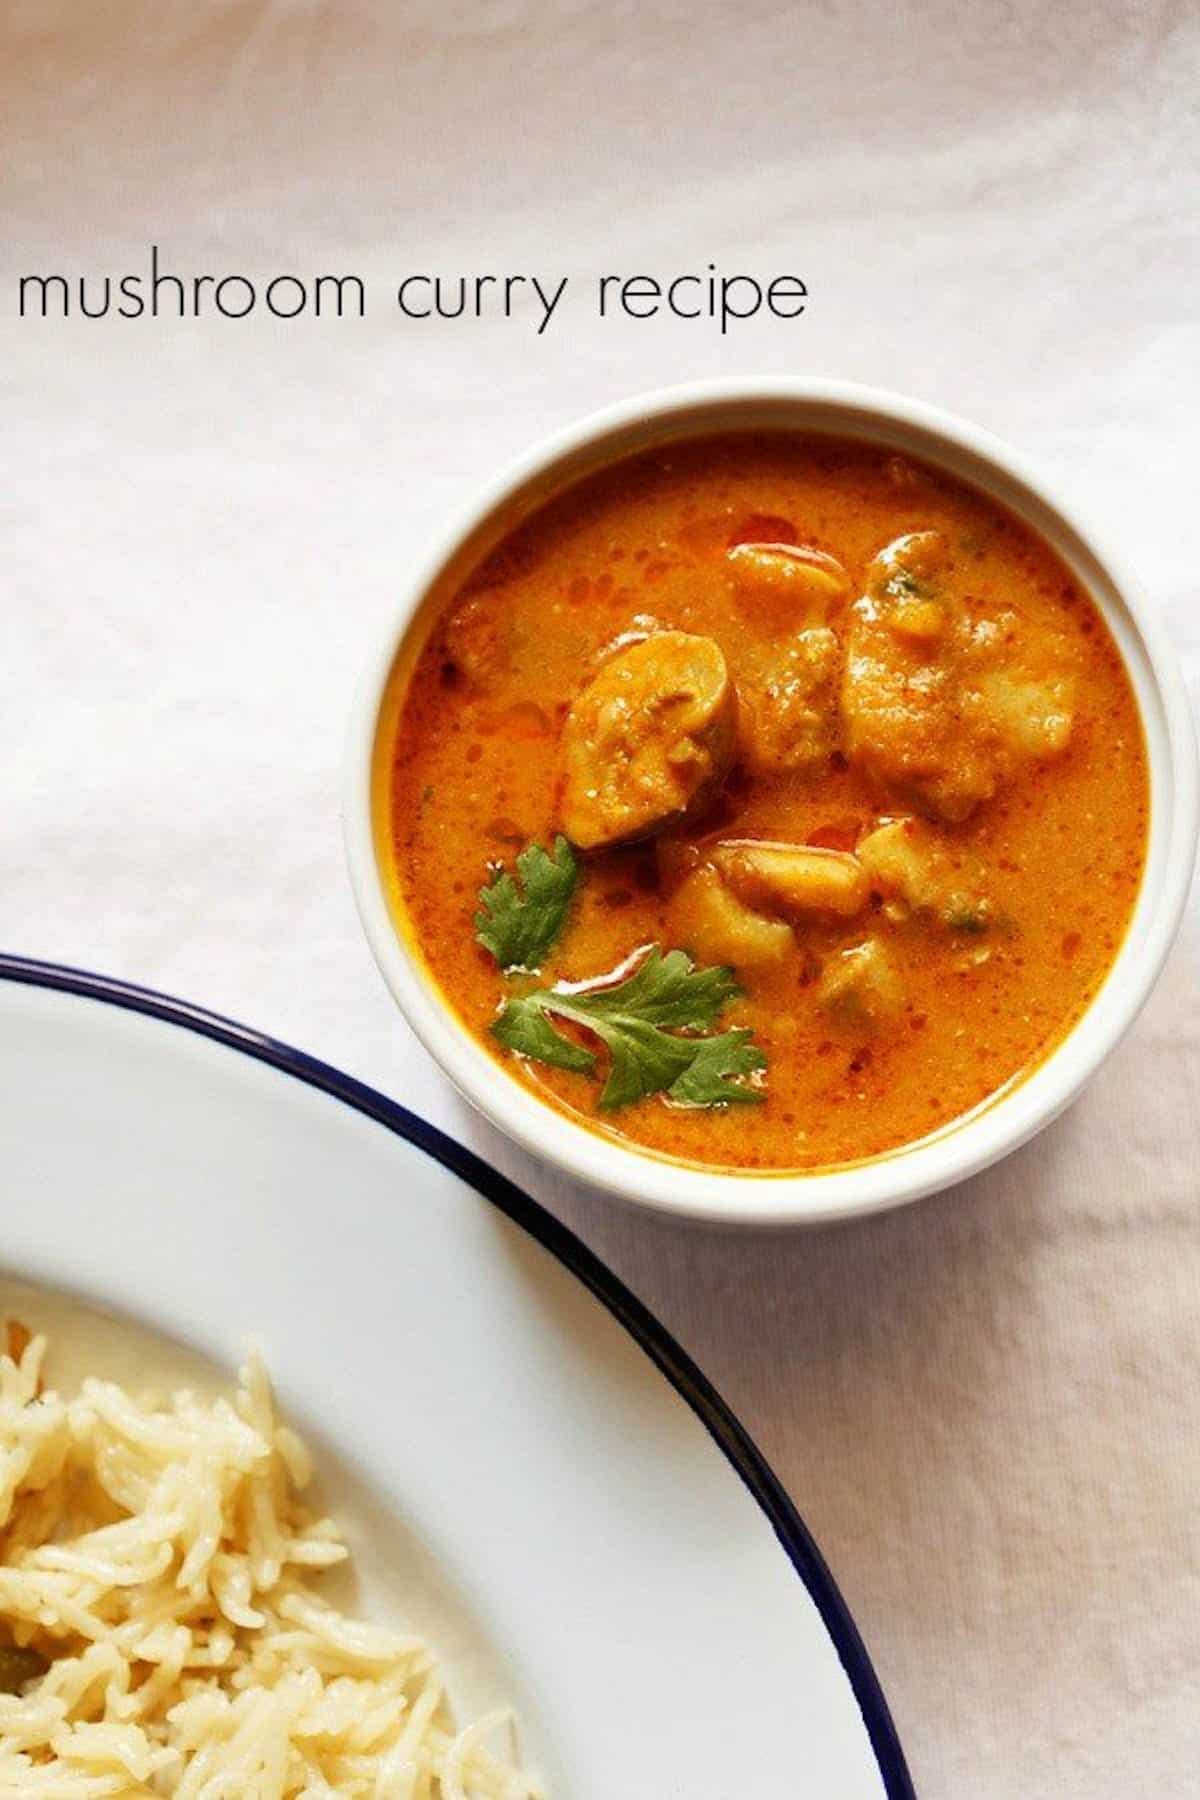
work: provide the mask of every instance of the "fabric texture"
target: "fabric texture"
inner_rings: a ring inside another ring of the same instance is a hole
[[[1138,1026],[1069,1115],[998,1169],[943,1197],[859,1226],[772,1238],[664,1225],[556,1181],[472,1115],[406,1032],[369,960],[343,873],[338,820],[341,747],[355,679],[390,618],[396,584],[450,508],[543,432],[636,389],[721,372],[811,372],[890,385],[972,417],[1026,451],[1140,571],[1195,682],[1200,652],[1192,525],[1197,454],[1197,17],[1181,0],[893,3],[492,0],[466,7],[380,0],[5,0],[0,71],[6,228],[0,240],[4,602],[0,943],[176,991],[297,1043],[379,1086],[476,1147],[580,1229],[678,1334],[735,1406],[789,1486],[861,1622],[926,1800],[1167,1800],[1200,1792],[1199,1253],[1195,1172],[1200,1143],[1200,909]],[[405,322],[391,298],[405,273],[669,274],[720,269],[801,276],[811,295],[798,321],[601,320],[569,294],[541,336],[532,302],[507,319]],[[366,319],[18,319],[19,274],[144,271],[150,243],[180,272],[358,272],[372,295]]]

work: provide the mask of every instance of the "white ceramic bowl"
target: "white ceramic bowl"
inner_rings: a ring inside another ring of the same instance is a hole
[[[437,548],[403,585],[393,628],[364,680],[354,717],[348,756],[344,827],[351,878],[368,940],[393,994],[421,1041],[468,1098],[523,1147],[579,1178],[655,1210],[732,1223],[803,1223],[850,1217],[908,1202],[978,1172],[1030,1138],[1069,1104],[1134,1020],[1163,965],[1181,916],[1195,856],[1198,811],[1196,744],[1186,691],[1169,643],[1133,579],[1001,443],[962,420],[893,394],[848,384],[775,378],[701,383],[634,398],[576,423],[523,457],[463,510]],[[546,1104],[510,1075],[459,1023],[392,920],[373,822],[374,762],[381,709],[393,665],[431,590],[446,591],[521,517],[562,486],[628,453],[698,434],[773,427],[826,432],[885,445],[947,470],[1004,503],[1048,541],[1090,592],[1114,633],[1136,691],[1146,735],[1151,779],[1150,839],[1144,880],[1127,937],[1103,987],[1084,1017],[1042,1065],[981,1110],[909,1147],[854,1166],[807,1174],[735,1174],[685,1166],[592,1132]]]

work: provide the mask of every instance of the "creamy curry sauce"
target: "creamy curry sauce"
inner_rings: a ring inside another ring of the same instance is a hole
[[[773,434],[693,441],[627,460],[558,495],[509,535],[444,608],[393,697],[386,780],[396,910],[452,1008],[516,1079],[590,1127],[685,1161],[767,1172],[845,1164],[911,1143],[969,1113],[1042,1060],[1093,999],[1121,943],[1141,880],[1149,810],[1145,743],[1128,675],[1097,608],[1043,541],[996,503],[939,473],[884,451],[825,438]],[[715,1028],[747,1027],[767,1066],[744,1079],[760,1103],[696,1108],[657,1094],[610,1112],[597,1109],[598,1080],[506,1049],[491,1032],[506,993],[633,968],[652,944],[733,968],[739,988]],[[562,831],[578,845],[579,878],[563,932],[535,975],[503,976],[473,930],[480,886],[532,842],[550,846]]]

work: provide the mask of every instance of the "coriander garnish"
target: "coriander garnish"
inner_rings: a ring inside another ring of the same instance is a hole
[[[609,1068],[598,1105],[608,1111],[660,1092],[679,1103],[699,1108],[761,1101],[762,1093],[745,1080],[765,1069],[767,1060],[747,1029],[733,1029],[713,1036],[677,1035],[704,1032],[714,1025],[725,1004],[739,992],[730,970],[720,966],[698,969],[681,950],[664,953],[655,945],[632,973],[618,982],[584,989],[542,988],[506,1001],[492,1029],[503,1045],[526,1056],[573,1072],[590,1073],[596,1068],[597,1054],[557,1031],[552,1018],[571,1021],[599,1039],[609,1054]]]
[[[502,970],[535,973],[562,931],[578,875],[578,866],[570,844],[561,835],[556,838],[552,854],[536,843],[527,847],[515,860],[520,886],[509,871],[499,871],[479,893],[480,909],[474,917],[476,939],[493,955]]]

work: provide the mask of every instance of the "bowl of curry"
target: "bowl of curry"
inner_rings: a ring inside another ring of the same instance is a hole
[[[648,1206],[699,1217],[777,1223],[838,1218],[910,1200],[974,1173],[1034,1134],[1069,1102],[1130,1025],[1164,962],[1186,897],[1198,829],[1195,745],[1183,681],[1136,587],[1006,450],[972,426],[895,396],[838,384],[773,380],[668,390],[586,420],[521,461],[475,503],[410,583],[359,701],[349,753],[346,828],[350,872],[370,944],[411,1026],[463,1092],[517,1142],[574,1175]]]

